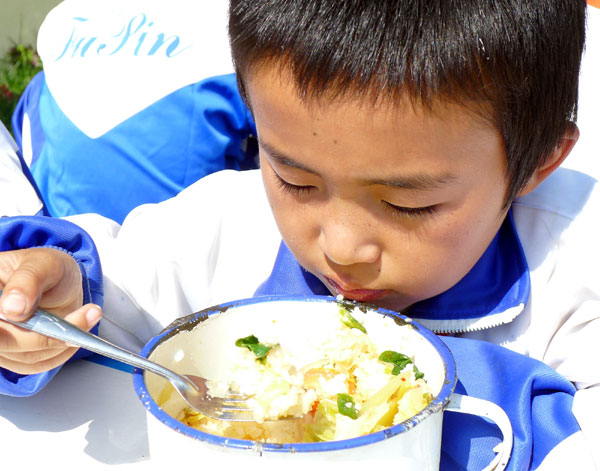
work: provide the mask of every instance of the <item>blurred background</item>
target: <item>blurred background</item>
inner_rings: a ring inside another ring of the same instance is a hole
[[[13,45],[17,43],[29,44],[35,46],[35,43],[38,29],[46,15],[50,10],[60,2],[60,0],[2,0],[2,8],[0,16],[0,51],[4,53]]]
[[[10,131],[10,117],[19,97],[30,80],[42,67],[35,51],[38,30],[48,12],[62,0],[2,0],[2,8],[0,14],[0,119]]]

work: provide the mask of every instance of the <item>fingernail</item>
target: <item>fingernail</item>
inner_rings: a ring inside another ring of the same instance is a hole
[[[21,294],[15,293],[11,293],[3,300],[1,308],[3,313],[7,315],[17,317],[25,315],[26,303],[25,299]]]
[[[88,325],[92,326],[96,324],[100,319],[102,315],[100,307],[94,306],[87,311],[86,315],[86,319],[88,323]]]

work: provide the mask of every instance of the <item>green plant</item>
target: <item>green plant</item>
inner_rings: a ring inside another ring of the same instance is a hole
[[[26,86],[37,73],[42,70],[42,64],[39,56],[32,46],[21,44],[14,44],[0,60],[0,119],[10,131],[11,127],[11,118],[18,101]]]

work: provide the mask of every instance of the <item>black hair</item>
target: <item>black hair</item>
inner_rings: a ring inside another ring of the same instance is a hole
[[[291,71],[300,96],[315,98],[323,96],[356,98],[361,95],[394,100],[406,94],[415,102],[427,106],[440,99],[473,106],[497,128],[503,139],[507,158],[508,189],[506,199],[507,206],[526,184],[534,172],[560,143],[576,118],[580,61],[584,45],[586,0],[230,0],[229,32],[233,59],[242,96],[247,100],[244,79],[254,66],[276,64]]]

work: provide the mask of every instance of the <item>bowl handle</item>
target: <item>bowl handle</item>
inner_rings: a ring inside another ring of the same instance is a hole
[[[494,422],[499,428],[503,437],[503,441],[494,448],[496,455],[494,459],[483,471],[500,471],[504,470],[507,464],[512,450],[513,442],[513,433],[511,424],[507,415],[503,409],[497,405],[489,401],[456,393],[453,393],[450,398],[445,410],[482,416]]]

